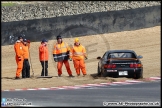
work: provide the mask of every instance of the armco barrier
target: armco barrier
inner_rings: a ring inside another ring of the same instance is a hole
[[[116,11],[101,12],[84,14],[69,16],[65,16],[59,17],[49,18],[30,20],[19,21],[9,22],[1,22],[1,45],[6,45],[13,44],[16,39],[18,35],[23,34],[26,38],[31,40],[32,41],[39,41],[44,38],[49,39],[47,40],[55,39],[56,36],[60,34],[64,37],[70,37],[81,36],[99,34],[116,32],[134,30],[151,27],[158,26],[161,24],[161,5],[159,6],[155,6],[142,8]]]

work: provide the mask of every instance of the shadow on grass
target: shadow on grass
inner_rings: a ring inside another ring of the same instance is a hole
[[[3,77],[0,79],[15,79],[15,77]]]

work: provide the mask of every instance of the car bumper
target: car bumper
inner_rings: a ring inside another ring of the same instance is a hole
[[[124,69],[105,69],[104,72],[108,74],[107,75],[121,76],[133,76],[135,74],[141,74],[143,70],[142,68],[135,68],[129,69],[131,68],[124,68],[126,69],[122,68]]]

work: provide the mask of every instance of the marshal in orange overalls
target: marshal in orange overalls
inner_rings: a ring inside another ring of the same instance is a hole
[[[15,55],[16,53],[15,57],[17,65],[16,76],[15,78],[18,79],[20,78],[20,75],[22,71],[23,67],[23,42],[22,44],[23,38],[20,36],[18,37],[19,41],[18,39],[14,45]]]
[[[30,78],[30,70],[29,57],[29,53],[30,41],[26,39],[23,39],[23,54],[24,52],[23,57],[24,58],[23,65],[22,74],[22,78]]]
[[[80,69],[82,71],[83,75],[84,75],[88,74],[86,72],[85,63],[84,59],[86,58],[87,60],[86,50],[84,46],[83,46],[79,43],[79,39],[77,38],[73,41],[75,41],[74,45],[71,50],[70,57],[71,58],[73,59],[74,67],[78,76],[80,75]]]
[[[40,46],[39,47],[39,59],[42,67],[41,76],[48,76],[48,64],[49,54],[47,44],[48,41],[45,39],[43,39]]]
[[[62,41],[62,37],[61,36],[57,36],[57,42],[54,46],[53,53],[54,61],[57,62],[58,76],[60,77],[62,73],[62,65],[65,64],[66,69],[70,77],[73,77],[72,72],[70,68],[70,65],[68,61],[69,57],[70,48],[67,43],[66,43]]]

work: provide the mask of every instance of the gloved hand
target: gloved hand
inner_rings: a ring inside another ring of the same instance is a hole
[[[30,43],[30,40],[27,40],[28,43]]]
[[[21,57],[18,57],[18,60],[21,61]]]
[[[70,61],[73,61],[71,60],[73,59],[69,58]]]

